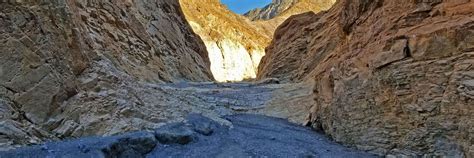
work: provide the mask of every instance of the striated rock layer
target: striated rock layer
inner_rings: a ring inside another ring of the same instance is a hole
[[[254,21],[257,20],[268,20],[273,18],[279,15],[297,3],[300,0],[272,0],[272,2],[266,6],[262,8],[257,8],[248,12],[243,15],[247,17],[249,18],[249,19]]]
[[[247,17],[253,21],[264,20],[270,20],[279,17],[288,18],[289,16],[311,11],[318,12],[329,9],[337,0],[273,0],[270,4],[262,8],[258,8],[250,11],[243,15]]]
[[[180,0],[181,5],[185,14],[193,29],[203,40],[207,48],[211,64],[211,70],[216,80],[221,82],[228,81],[241,81],[245,79],[255,78],[257,73],[258,65],[262,56],[264,56],[264,48],[269,44],[270,40],[269,36],[255,26],[247,19],[230,11],[217,0]]]
[[[317,14],[307,13],[290,18],[280,26],[259,67],[258,79],[271,77],[279,79],[283,82],[296,82],[314,79],[314,100],[308,120],[310,125],[324,132],[337,141],[365,150],[383,154],[396,154],[412,156],[429,156],[443,155],[449,157],[474,157],[474,6],[474,0],[453,0],[449,1],[433,0],[404,0],[400,1],[382,0],[340,0],[328,11]]]
[[[121,0],[112,2],[104,1],[60,1],[0,1],[0,146],[35,143],[47,139],[63,138],[73,136],[77,137],[85,135],[110,134],[156,125],[165,120],[162,114],[152,115],[164,108],[156,104],[165,93],[148,86],[143,82],[156,83],[185,80],[186,81],[209,81],[213,80],[209,67],[209,59],[203,43],[187,23],[177,1],[159,0]]]
[[[278,26],[291,16],[294,15],[301,14],[307,12],[312,12],[316,13],[327,10],[334,4],[336,0],[273,0],[271,3],[263,8],[258,8],[249,12],[244,15],[252,20],[254,24],[260,27],[264,30],[266,34],[273,36],[275,31]]]

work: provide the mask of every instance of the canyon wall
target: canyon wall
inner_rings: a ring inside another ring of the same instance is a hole
[[[185,14],[193,29],[203,40],[207,49],[211,63],[211,70],[214,77],[218,82],[235,81],[241,81],[256,78],[258,71],[258,66],[262,57],[265,55],[265,47],[267,47],[277,26],[281,24],[286,19],[292,15],[310,11],[318,12],[328,8],[333,4],[335,0],[300,0],[288,1],[276,0],[263,9],[252,11],[248,13],[246,17],[237,14],[230,11],[218,0],[180,0],[181,5]],[[254,20],[258,21],[250,21],[249,18]]]
[[[273,0],[270,4],[262,8],[258,8],[250,11],[244,14],[245,16],[253,21],[266,20],[270,20],[278,17],[286,19],[290,16],[312,11],[315,12],[319,12],[324,10],[328,10],[337,0]]]
[[[292,17],[279,26],[273,40],[260,64],[258,78],[277,78],[284,82],[296,82],[312,80],[314,84],[314,102],[307,120],[310,126],[325,133],[337,141],[360,149],[382,154],[413,156],[421,156],[474,157],[474,16],[474,1],[470,0],[404,0],[400,1],[382,0],[340,0],[329,10],[318,14],[308,13]]]
[[[247,79],[255,78],[257,73],[258,65],[262,56],[265,54],[264,49],[270,42],[270,37],[255,26],[246,18],[230,11],[217,0],[180,0],[183,10],[194,31],[201,36],[207,48],[211,62],[211,70],[216,80],[221,82],[230,81],[240,81]]]
[[[322,11],[328,10],[337,0],[273,0],[271,3],[263,8],[258,8],[250,11],[243,15],[254,21],[253,22],[254,24],[262,28],[265,32],[272,37],[277,27],[287,19],[291,16],[308,12],[318,13]]]
[[[249,19],[253,21],[260,20],[269,20],[279,15],[283,12],[287,10],[298,2],[300,0],[272,0],[272,2],[266,6],[262,8],[257,8],[250,11],[244,14],[244,16],[248,17]]]
[[[121,0],[112,2],[104,1],[83,1],[59,0],[57,1],[0,1],[0,147],[18,144],[36,143],[48,139],[119,133],[124,131],[133,130],[162,123],[165,119],[160,119],[163,106],[156,105],[166,93],[154,92],[152,87],[147,87],[145,83],[159,83],[175,81],[212,81],[209,59],[203,43],[186,21],[177,1],[161,0]]]

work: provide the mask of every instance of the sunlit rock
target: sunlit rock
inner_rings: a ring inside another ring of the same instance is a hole
[[[211,64],[211,70],[214,77],[218,82],[235,81],[239,81],[255,78],[258,71],[258,66],[262,58],[265,54],[265,48],[268,46],[274,31],[279,24],[292,15],[298,14],[310,11],[317,12],[328,9],[336,0],[296,0],[286,1],[276,0],[264,8],[259,11],[252,11],[252,15],[247,14],[246,17],[237,14],[230,11],[217,0],[181,0],[180,2],[186,17],[193,29],[204,41],[208,51]],[[250,21],[250,19],[259,21]]]
[[[262,28],[258,27],[246,18],[230,11],[217,0],[181,0],[180,2],[187,19],[196,33],[203,39],[208,51],[211,64],[211,70],[214,77],[218,82],[237,81],[241,81],[247,79],[251,79],[256,77],[258,65],[261,59],[264,55],[264,49],[269,43],[271,35],[267,34]]]
[[[255,78],[257,72],[258,64],[260,60],[264,54],[263,50],[248,51],[241,43],[227,39],[223,39],[222,41],[205,41],[211,63],[211,70],[213,74],[215,79],[220,82],[231,81],[241,81],[245,79]]]

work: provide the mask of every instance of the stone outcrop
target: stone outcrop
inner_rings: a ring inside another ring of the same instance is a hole
[[[262,56],[264,55],[264,48],[270,43],[270,37],[244,17],[234,13],[229,10],[217,0],[180,0],[181,5],[185,14],[193,29],[203,40],[207,48],[211,64],[211,70],[216,80],[221,82],[228,81],[241,81],[245,79],[250,79],[256,77],[258,65]]]
[[[276,78],[283,82],[314,81],[314,103],[307,121],[313,127],[324,132],[335,140],[361,149],[382,154],[421,156],[474,157],[474,91],[473,87],[474,57],[474,0],[453,0],[449,1],[433,0],[404,0],[400,1],[382,0],[339,0],[330,10],[318,14],[308,13],[292,17],[283,23],[276,32],[273,40],[260,64],[258,78]]]
[[[268,20],[273,18],[279,15],[291,7],[299,1],[300,0],[272,0],[272,2],[266,6],[262,8],[257,8],[248,12],[243,15],[249,18],[249,19],[253,21],[258,20]]]
[[[308,12],[312,12],[317,13],[327,10],[334,4],[336,0],[273,0],[271,3],[263,8],[259,8],[250,11],[243,15],[252,20],[254,24],[260,27],[264,30],[267,35],[273,36],[275,31],[278,26],[291,16]]]
[[[112,2],[104,1],[21,1],[0,1],[0,146],[35,143],[47,139],[63,138],[73,136],[111,134],[141,128],[146,125],[155,125],[164,121],[150,115],[141,115],[148,108],[159,111],[155,105],[166,94],[162,92],[153,92],[153,88],[143,83],[158,83],[176,81],[213,81],[209,66],[209,59],[203,43],[186,21],[177,1],[159,0],[121,0]],[[148,99],[159,98],[155,100],[144,100],[149,93],[154,96]]]
[[[285,19],[292,15],[301,14],[301,13],[313,11],[314,12],[318,12],[329,9],[335,2],[337,0],[273,0],[270,4],[262,8],[258,8],[250,11],[243,15],[247,17],[253,21],[264,20],[269,20],[273,19],[277,17],[282,17]]]

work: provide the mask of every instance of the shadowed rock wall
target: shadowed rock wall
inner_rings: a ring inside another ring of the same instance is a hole
[[[81,118],[100,113],[104,116],[118,108],[119,101],[105,103],[98,100],[107,96],[103,89],[116,90],[127,85],[141,81],[156,83],[185,80],[192,81],[209,81],[213,80],[209,67],[209,59],[203,43],[199,37],[194,34],[186,21],[177,1],[159,0],[121,0],[112,2],[104,1],[77,1],[73,0],[43,1],[27,0],[29,1],[0,1],[0,138],[1,145],[23,144],[34,143],[46,138],[66,137],[77,131],[79,126],[85,122]],[[66,116],[55,119],[51,119],[71,109],[81,109],[81,111],[73,111]],[[94,97],[89,96],[88,101],[84,95],[88,92],[94,92]],[[71,102],[80,95],[82,95],[82,102]],[[134,97],[130,92],[124,91],[121,95]],[[91,132],[88,134],[103,134],[99,132]],[[91,107],[103,110],[92,111]],[[82,136],[76,132],[75,136]]]

